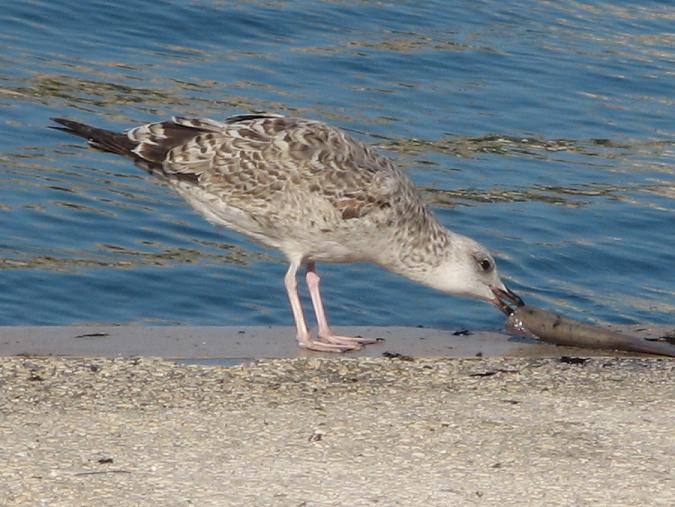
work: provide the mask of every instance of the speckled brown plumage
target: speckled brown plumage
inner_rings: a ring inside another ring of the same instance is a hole
[[[409,180],[385,157],[338,129],[316,121],[270,115],[234,116],[221,123],[210,120],[175,118],[171,121],[149,124],[132,129],[125,134],[102,135],[103,131],[83,130],[94,146],[130,156],[140,165],[173,183],[181,194],[193,203],[199,194],[207,199],[216,198],[245,213],[264,230],[263,238],[256,234],[256,239],[279,248],[279,237],[289,238],[301,229],[303,238],[309,235],[316,244],[323,236],[330,242],[361,242],[353,233],[363,228],[381,234],[388,232],[386,242],[400,244],[400,258],[402,263],[435,262],[438,252],[446,249],[449,238],[422,201]],[[328,261],[359,260],[378,261],[381,253],[378,248],[370,252],[330,255],[308,245],[309,257]],[[77,133],[79,124],[60,122]],[[249,234],[232,223],[225,225]]]
[[[240,232],[284,252],[292,265],[285,279],[300,336],[307,333],[291,277],[300,265],[308,268],[308,284],[316,283],[313,303],[321,305],[314,265],[316,261],[344,262],[359,261],[373,262],[417,281],[445,291],[493,300],[491,285],[502,287],[490,254],[475,241],[445,229],[423,202],[409,179],[398,170],[390,160],[341,130],[318,121],[268,114],[233,116],[221,122],[207,119],[174,118],[169,121],[146,124],[123,133],[116,133],[64,119],[55,119],[60,129],[87,138],[92,146],[129,157],[146,170],[161,177],[209,220]],[[326,326],[322,308],[317,314],[321,332],[328,333]],[[304,335],[300,345],[323,349],[315,342],[309,343]]]

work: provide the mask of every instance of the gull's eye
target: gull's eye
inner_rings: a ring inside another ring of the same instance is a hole
[[[486,272],[490,271],[493,267],[491,261],[487,259],[484,259],[479,262],[480,268],[485,272]]]

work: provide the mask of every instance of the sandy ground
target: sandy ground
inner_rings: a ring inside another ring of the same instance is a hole
[[[0,505],[99,506],[155,505],[172,506],[288,506],[613,505],[675,505],[675,360],[597,357],[578,361],[555,358],[514,358],[464,359],[304,358],[267,360],[230,367],[186,365],[151,359],[132,359],[3,357],[0,366]]]

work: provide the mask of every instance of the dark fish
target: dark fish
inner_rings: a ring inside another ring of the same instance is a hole
[[[523,305],[516,307],[507,320],[507,329],[516,330],[520,334],[531,335],[544,341],[558,345],[606,350],[617,350],[652,354],[675,357],[675,345],[664,341],[658,341],[627,335],[602,327],[579,322],[529,305]]]

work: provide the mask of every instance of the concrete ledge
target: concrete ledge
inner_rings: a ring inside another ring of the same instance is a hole
[[[0,328],[0,356],[30,355],[35,356],[113,357],[150,356],[172,359],[242,359],[311,357],[329,357],[333,354],[317,353],[299,349],[294,338],[294,327],[179,327],[101,326],[7,326]],[[616,355],[611,352],[599,352],[555,346],[498,332],[481,331],[464,334],[448,330],[402,327],[374,327],[353,326],[334,328],[340,334],[385,338],[382,344],[368,346],[362,351],[349,353],[347,357],[376,357],[388,352],[417,357],[473,357],[477,356],[546,357],[575,354],[592,355]],[[672,327],[660,326],[620,327],[640,336],[659,336],[672,331]]]

